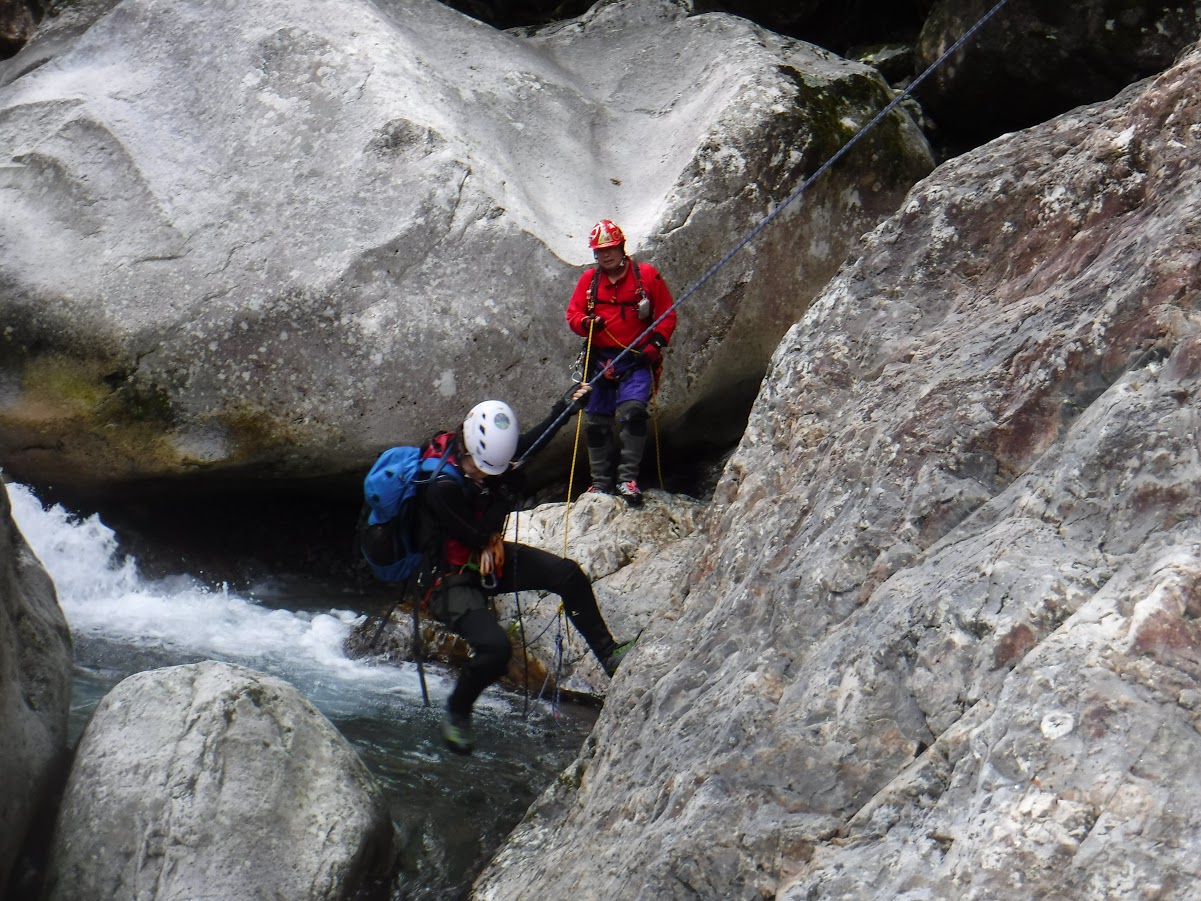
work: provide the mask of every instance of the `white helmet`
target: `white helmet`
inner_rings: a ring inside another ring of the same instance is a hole
[[[470,412],[463,425],[463,436],[467,451],[481,470],[490,475],[500,475],[506,471],[516,451],[519,438],[517,418],[510,407],[502,401],[491,400],[478,403]]]

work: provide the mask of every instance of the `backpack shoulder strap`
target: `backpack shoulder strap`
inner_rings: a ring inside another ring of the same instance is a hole
[[[640,298],[645,298],[647,295],[643,283],[640,264],[632,257],[628,257],[634,273],[637,287],[637,293]]]
[[[592,312],[597,302],[600,274],[601,270],[598,264],[593,270],[593,276],[591,285],[587,299],[587,308],[588,312]]]
[[[601,271],[598,265],[594,270],[591,289],[588,298],[588,310],[591,311],[598,301],[598,290]],[[627,258],[632,268],[636,282],[636,294],[639,299],[647,296],[643,286],[643,281],[639,266],[632,256]],[[616,306],[635,306],[639,300],[627,301],[621,301],[616,299],[603,301],[604,303]]]
[[[424,446],[419,467],[423,477],[417,480],[418,484],[425,484],[434,481],[443,475],[462,481],[463,475],[457,464],[451,459],[454,449],[454,432],[444,432],[436,435]]]

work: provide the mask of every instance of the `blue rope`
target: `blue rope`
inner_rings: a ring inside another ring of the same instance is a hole
[[[826,172],[851,150],[861,138],[889,114],[912,93],[914,89],[936,70],[997,13],[1005,6],[1008,0],[999,1],[906,87],[797,188],[772,212],[764,218],[665,311],[625,348],[608,362],[595,378],[603,377],[621,360],[653,333],[654,329],[722,268]],[[547,441],[557,430],[563,420],[575,411],[570,404],[515,464],[520,465]]]

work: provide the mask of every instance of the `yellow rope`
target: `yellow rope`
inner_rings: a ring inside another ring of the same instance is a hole
[[[575,467],[578,456],[579,442],[584,416],[584,408],[577,413],[577,422],[572,455],[564,516],[564,547],[563,556],[568,557],[569,519],[574,480]],[[587,381],[590,364],[590,358],[595,320],[590,321],[581,381]],[[572,642],[570,629],[563,628],[566,624],[565,609],[561,599],[556,614],[561,632],[566,635],[567,643],[570,648]]]
[[[578,453],[580,436],[584,417],[584,410],[582,407],[578,412],[571,464],[569,472],[569,479],[564,517],[564,547],[563,556],[567,558],[568,546],[569,518],[574,481],[574,475]],[[585,357],[580,381],[587,381],[590,365],[590,359],[595,321],[594,318],[589,324],[589,332],[585,352]]]
[[[656,464],[659,487],[661,491],[665,491],[661,460],[661,451],[658,425],[657,394],[657,389],[651,400],[651,418],[654,432]]]

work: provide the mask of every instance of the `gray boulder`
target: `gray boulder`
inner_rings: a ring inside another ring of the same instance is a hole
[[[677,622],[666,624],[617,675],[592,740],[569,772],[546,792],[477,883],[475,896],[493,901],[526,897],[789,899],[1197,898],[1201,830],[1200,720],[1201,472],[1196,440],[1201,406],[1201,243],[1196,230],[1201,156],[1201,47],[1172,69],[1100,106],[1085,108],[947,163],[915,188],[897,216],[877,229],[777,350],[742,443],[728,466],[707,519],[708,548],[692,569]]]
[[[87,30],[51,24],[0,70],[0,195],[7,213],[0,221],[0,460],[19,478],[69,487],[118,484],[149,476],[239,473],[288,478],[362,471],[381,448],[454,424],[482,396],[502,396],[532,418],[566,387],[580,341],[566,329],[562,311],[588,254],[586,232],[603,215],[620,221],[636,255],[657,262],[677,296],[695,282],[890,99],[875,71],[725,15],[687,16],[687,6],[667,0],[605,0],[580,17],[527,37],[497,32],[432,1],[265,0],[251,4],[123,0],[83,6],[95,19]],[[863,232],[894,210],[905,190],[932,166],[925,140],[906,114],[897,111],[690,299],[670,354],[660,402],[664,435],[676,443],[735,441],[772,349]]]
[[[80,742],[56,825],[46,895],[52,901],[94,901],[99,898],[344,899],[371,896],[389,883],[392,854],[392,820],[381,791],[349,744],[292,685],[238,666],[210,662],[139,673],[121,682],[98,705]]]
[[[592,581],[599,608],[614,638],[621,643],[646,633],[662,619],[672,620],[679,612],[672,606],[703,544],[703,527],[706,505],[686,497],[651,489],[645,492],[643,508],[633,509],[613,495],[583,494],[571,504],[546,504],[510,518],[507,538],[575,559]],[[496,609],[501,622],[515,630],[520,620],[530,653],[542,662],[548,671],[559,676],[561,687],[586,694],[605,695],[611,683],[577,632],[559,612],[559,597],[528,591],[517,599],[511,594],[497,596]],[[559,658],[560,636],[564,653]]]
[[[0,845],[0,895],[33,825],[40,819],[49,819],[55,795],[65,777],[72,656],[71,637],[50,578],[13,522],[8,494],[0,482],[0,725]]]

